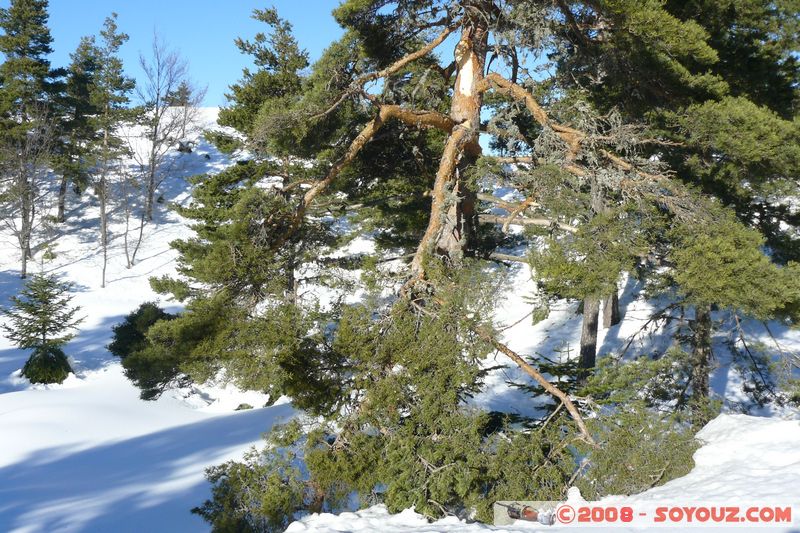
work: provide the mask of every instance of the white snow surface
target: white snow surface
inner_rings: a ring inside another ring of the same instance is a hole
[[[105,348],[111,338],[111,327],[144,301],[156,301],[174,312],[181,307],[158,296],[149,288],[148,277],[175,273],[175,255],[168,242],[192,235],[185,220],[166,207],[167,202],[188,202],[191,192],[187,176],[217,172],[234,163],[194,133],[198,148],[191,154],[172,153],[166,165],[167,177],[158,191],[165,203],[157,204],[156,220],[145,227],[143,248],[133,269],[126,268],[122,239],[125,224],[120,206],[112,204],[110,255],[106,288],[101,288],[97,199],[89,192],[78,198],[70,192],[68,223],[37,233],[37,242],[49,242],[57,257],[43,263],[43,248],[38,248],[29,270],[51,272],[75,283],[76,301],[86,318],[77,336],[65,348],[76,373],[59,386],[30,385],[19,373],[28,355],[0,336],[0,532],[111,531],[208,531],[208,525],[188,511],[211,495],[203,470],[209,466],[240,457],[273,425],[297,414],[285,397],[266,408],[267,396],[241,391],[221,381],[168,392],[156,401],[141,401],[138,390],[123,375],[121,364]],[[609,499],[629,502],[674,499],[682,501],[768,500],[773,498],[800,504],[800,419],[796,410],[764,408],[758,417],[737,414],[744,402],[740,377],[731,367],[724,334],[715,337],[716,366],[711,383],[716,394],[725,400],[726,413],[711,422],[699,435],[705,443],[695,454],[696,467],[690,474],[639,495]],[[495,316],[498,324],[506,324],[505,341],[521,354],[575,355],[581,326],[573,304],[559,303],[548,319],[533,326],[525,315],[531,310],[524,298],[534,293],[528,268],[517,266],[508,285],[514,287]],[[430,532],[481,531],[493,528],[449,518],[431,523],[411,509],[392,516],[380,505],[354,513],[311,515],[292,523],[288,531],[333,531]],[[624,322],[600,333],[599,353],[620,352],[630,338],[663,303],[637,299],[641,287],[633,280],[625,280],[620,289]],[[529,396],[506,383],[527,378],[511,365],[488,376],[486,390],[473,400],[479,406],[530,414],[538,409]],[[20,290],[19,257],[10,234],[0,229],[0,306]],[[747,323],[744,329],[763,343],[778,342],[787,352],[800,349],[800,333],[772,323],[770,336],[758,322]],[[662,347],[670,341],[668,332],[651,330],[631,344],[630,355]],[[370,238],[359,237],[348,246],[350,254],[372,250]],[[214,127],[217,109],[203,110],[203,127]],[[485,364],[508,363],[499,356],[492,356]],[[243,402],[256,408],[234,411]],[[531,531],[531,525],[506,529]]]

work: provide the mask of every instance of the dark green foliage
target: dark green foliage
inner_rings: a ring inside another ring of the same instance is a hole
[[[59,281],[54,275],[37,274],[27,281],[19,296],[10,297],[13,307],[1,311],[10,319],[10,325],[3,325],[9,339],[21,348],[26,349],[52,346],[57,347],[64,345],[75,336],[67,331],[75,328],[84,319],[75,317],[80,308],[71,306],[72,295],[68,294],[73,284]]]
[[[613,415],[591,421],[593,432],[598,436],[599,448],[587,450],[585,474],[578,479],[577,485],[581,490],[582,496],[588,500],[595,500],[608,495],[625,495],[639,493],[668,481],[688,474],[694,466],[692,456],[699,446],[691,426],[684,421],[671,416],[660,415],[635,402]]]
[[[307,489],[296,464],[296,453],[290,448],[273,448],[259,452],[253,449],[246,454],[242,463],[231,461],[209,469],[206,474],[213,485],[212,498],[191,511],[206,520],[215,532],[281,532],[293,519],[294,513],[300,510],[307,497]],[[274,445],[298,433],[297,423],[293,422],[286,426],[273,428],[270,439]]]
[[[624,212],[618,213],[604,213],[596,215],[587,223],[581,226],[576,235],[560,238],[550,237],[546,250],[532,252],[530,260],[540,277],[546,293],[564,298],[582,299],[588,296],[602,297],[616,290],[618,278],[621,272],[633,270],[638,257],[646,248],[647,243],[644,228]]]
[[[202,373],[203,379],[213,376],[213,370],[200,363],[207,362],[212,351],[221,348],[219,344],[230,332],[230,318],[225,314],[224,298],[217,298],[209,301],[187,306],[187,310],[176,319],[159,321],[149,327],[142,348],[125,357],[122,361],[126,376],[130,379],[142,390],[141,395],[143,399],[156,399],[168,385],[185,381],[185,373],[181,371],[181,363],[187,360],[192,361],[198,374]]]
[[[242,147],[242,142],[234,136],[215,130],[208,130],[203,133],[203,137],[217,148],[221,152],[229,155],[234,153],[234,152]]]
[[[242,81],[230,87],[231,92],[226,96],[232,105],[221,110],[219,121],[221,125],[231,126],[246,135],[250,134],[256,117],[265,101],[279,100],[286,96],[295,94],[299,91],[301,82],[299,72],[308,66],[308,54],[299,48],[291,32],[291,24],[280,18],[275,9],[254,9],[253,18],[268,25],[271,30],[269,34],[258,33],[253,41],[236,38],[236,44],[241,52],[252,56],[258,70],[252,72],[248,69],[244,69]]]
[[[215,510],[210,519],[236,506],[239,515],[251,524],[284,516],[286,501],[280,497],[280,483],[262,484],[259,479],[282,481],[292,487],[301,479],[303,490],[291,489],[293,510],[336,509],[355,491],[362,506],[381,500],[394,512],[412,506],[429,516],[439,516],[443,508],[463,516],[475,508],[483,521],[489,518],[491,502],[499,498],[557,498],[563,495],[575,462],[565,446],[562,419],[538,433],[518,433],[506,424],[496,425],[488,414],[465,407],[464,400],[479,390],[483,372],[477,361],[488,349],[471,331],[472,322],[461,318],[466,314],[473,316],[487,295],[477,290],[471,295],[450,293],[434,315],[419,314],[402,301],[377,318],[367,306],[350,307],[339,322],[333,348],[347,357],[350,377],[343,395],[350,405],[330,419],[339,429],[326,425],[306,433],[296,431],[272,441],[257,465],[249,458],[250,473],[240,470],[241,464],[229,464],[211,473],[217,483],[216,497],[204,507]],[[302,449],[309,477],[285,471],[286,464],[280,455],[288,449]],[[250,494],[264,498],[242,502]],[[478,279],[472,278],[473,287],[481,286]]]
[[[62,383],[72,370],[66,355],[58,346],[37,346],[34,351],[23,367],[22,372],[22,376],[26,377],[31,383],[40,383],[45,384]]]
[[[427,516],[438,517],[444,512],[490,521],[493,501],[521,499],[557,500],[563,498],[571,479],[576,479],[589,496],[637,492],[687,473],[692,467],[691,455],[697,447],[691,428],[674,418],[654,414],[639,402],[620,402],[593,422],[592,429],[602,446],[592,450],[583,445],[567,415],[562,411],[534,429],[525,429],[503,417],[466,407],[463,400],[480,389],[482,373],[476,359],[488,348],[470,333],[480,319],[474,308],[484,300],[448,294],[434,312],[417,313],[402,300],[385,314],[375,317],[367,306],[355,306],[344,313],[336,334],[335,347],[351,360],[350,398],[358,398],[358,406],[340,411],[329,423],[304,432],[298,423],[273,431],[261,455],[249,454],[243,463],[231,462],[209,471],[215,494],[199,510],[212,525],[235,519],[239,527],[265,528],[281,526],[289,513],[341,509],[355,492],[361,507],[381,502],[393,513],[412,506]],[[286,460],[297,455],[306,464],[303,471]],[[481,286],[475,278],[469,286]]]
[[[618,405],[623,406],[638,402],[649,407],[670,410],[684,410],[688,404],[688,389],[691,377],[691,360],[688,354],[678,349],[673,349],[658,357],[652,358],[643,356],[632,361],[623,361],[611,356],[600,359],[596,374],[592,376],[581,390],[581,394],[590,396],[594,401],[604,405]]]
[[[134,353],[143,349],[147,346],[146,334],[151,326],[160,320],[169,320],[176,316],[165,311],[152,302],[145,302],[125,317],[122,323],[116,325],[112,328],[113,334],[112,341],[107,348],[114,355],[123,359]]]
[[[677,244],[671,255],[676,267],[674,277],[680,291],[690,303],[702,305],[716,305],[762,319],[789,314],[800,297],[800,269],[795,262],[783,267],[772,263],[762,250],[764,239],[758,232],[748,229],[729,217],[722,217],[715,224],[681,226],[677,229],[674,239]]]
[[[0,67],[0,77],[2,84],[0,91],[0,118],[3,122],[2,139],[17,139],[28,130],[30,117],[52,103],[51,97],[59,88],[55,82],[55,77],[61,72],[51,71],[48,55],[52,52],[52,39],[48,25],[47,0],[13,0],[8,8],[0,9],[0,26],[3,30],[0,40],[0,52],[5,57]]]
[[[68,182],[83,189],[88,183],[88,166],[85,160],[87,147],[98,135],[91,118],[98,113],[98,109],[92,101],[91,97],[98,70],[100,69],[100,60],[94,37],[83,37],[75,51],[70,55],[71,62],[67,70],[67,76],[64,106],[66,117],[62,122],[61,127],[65,135],[65,140],[56,163]]]

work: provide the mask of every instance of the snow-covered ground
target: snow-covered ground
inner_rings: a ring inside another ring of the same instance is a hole
[[[77,374],[58,386],[32,386],[18,374],[28,355],[12,346],[0,336],[0,531],[206,531],[207,525],[188,511],[210,495],[204,468],[239,456],[276,422],[287,420],[296,414],[286,400],[265,408],[266,396],[210,385],[169,392],[153,403],[139,400],[139,391],[126,380],[118,361],[105,350],[113,325],[144,301],[158,301],[175,311],[175,303],[162,301],[149,287],[148,277],[175,272],[175,255],[167,243],[190,234],[185,221],[165,207],[167,202],[185,202],[190,198],[189,175],[222,170],[233,162],[202,140],[193,154],[171,154],[168,175],[159,192],[166,202],[158,205],[156,220],[145,228],[143,248],[133,269],[126,268],[122,239],[124,223],[120,206],[113,205],[108,283],[101,289],[97,202],[93,196],[70,197],[71,215],[66,225],[39,235],[50,243],[56,258],[42,263],[43,248],[39,250],[30,271],[55,272],[75,284],[76,302],[87,317],[76,338],[65,347]],[[800,425],[797,410],[763,410],[767,418],[730,414],[717,417],[699,436],[707,443],[696,453],[696,467],[689,475],[639,495],[609,501],[644,502],[659,498],[704,501],[791,499],[800,513]],[[533,326],[526,316],[531,306],[523,299],[532,289],[526,267],[517,267],[512,291],[497,314],[498,323],[506,324],[505,339],[516,350],[525,354],[576,351],[580,322],[573,305],[558,304],[548,319]],[[450,518],[431,524],[411,510],[390,517],[380,505],[354,514],[309,516],[291,525],[289,531],[476,531],[488,528]],[[602,333],[598,343],[601,354],[620,350],[660,303],[637,299],[641,286],[629,279],[622,288],[621,305],[626,320]],[[523,381],[523,375],[511,367],[491,374],[485,392],[474,400],[484,406],[530,412],[536,408],[524,392],[508,387],[507,380]],[[715,391],[726,398],[727,411],[736,412],[741,401],[741,379],[731,366],[724,333],[716,336],[716,368],[712,381]],[[18,256],[10,236],[0,231],[0,305],[19,290]],[[784,351],[800,349],[800,334],[774,323],[771,332]],[[669,334],[655,330],[632,344],[630,351],[640,353],[668,342]],[[774,340],[760,323],[745,323],[748,333],[768,344]],[[370,242],[359,238],[350,245],[356,251],[368,251]],[[206,126],[215,123],[216,109],[202,113]],[[243,402],[256,409],[234,411]]]
[[[49,241],[56,258],[42,263],[40,250],[29,270],[51,272],[75,283],[75,300],[86,319],[81,325],[78,336],[65,347],[75,371],[62,385],[32,386],[18,374],[29,354],[13,347],[0,335],[0,531],[202,531],[208,527],[189,510],[211,495],[203,474],[206,467],[239,457],[247,448],[260,442],[261,435],[275,423],[293,417],[294,411],[286,401],[263,409],[266,396],[241,392],[232,387],[202,387],[170,392],[153,402],[139,400],[139,391],[124,377],[120,363],[105,348],[111,338],[111,327],[143,302],[161,299],[149,288],[148,277],[173,272],[175,256],[168,243],[189,233],[184,220],[166,208],[166,202],[184,202],[189,198],[187,176],[221,170],[232,162],[203,141],[192,154],[171,154],[169,176],[159,192],[166,200],[158,209],[154,223],[145,227],[144,241],[135,266],[127,270],[122,241],[124,221],[120,205],[113,205],[108,280],[106,288],[100,288],[101,257],[98,242],[98,212],[96,198],[84,194],[79,205],[71,194],[66,227],[39,235]],[[23,285],[18,276],[19,258],[9,234],[0,234],[0,306]],[[209,109],[202,114],[205,124],[214,124],[217,110]],[[243,402],[258,408],[234,411]],[[174,302],[161,302],[169,308]]]

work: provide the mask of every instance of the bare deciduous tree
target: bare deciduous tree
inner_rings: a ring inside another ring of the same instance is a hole
[[[2,156],[2,167],[0,175],[0,217],[17,241],[21,257],[20,277],[26,278],[28,261],[32,256],[32,243],[34,231],[46,220],[41,214],[44,209],[49,190],[45,182],[49,174],[49,165],[55,134],[54,123],[44,107],[37,107],[30,113],[29,118],[31,126],[27,133],[17,141],[4,146]]]
[[[155,192],[163,179],[162,166],[169,152],[185,134],[188,127],[196,118],[196,109],[204,94],[192,86],[188,79],[188,64],[178,53],[167,46],[158,34],[154,34],[149,57],[140,54],[140,65],[144,72],[145,76],[137,91],[143,110],[144,135],[149,143],[144,153],[137,151],[137,162],[144,168],[145,178],[145,215],[147,220],[152,220]],[[182,92],[181,105],[175,106],[175,97]]]

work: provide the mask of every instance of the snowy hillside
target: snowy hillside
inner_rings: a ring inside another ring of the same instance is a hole
[[[83,195],[80,210],[71,196],[71,208],[81,217],[70,217],[65,227],[45,236],[57,257],[41,265],[41,249],[31,270],[53,272],[76,284],[76,300],[86,318],[76,338],[65,349],[77,374],[69,377],[62,385],[32,386],[18,374],[29,353],[11,347],[6,338],[0,337],[0,531],[195,531],[205,529],[203,521],[188,511],[208,496],[204,468],[242,455],[273,423],[293,416],[292,406],[284,403],[267,408],[233,412],[243,402],[259,408],[267,399],[262,395],[215,387],[169,392],[153,403],[139,400],[139,391],[123,375],[121,365],[105,348],[111,337],[111,327],[142,302],[159,300],[149,287],[148,277],[174,271],[174,255],[167,243],[188,233],[184,221],[161,205],[154,223],[146,226],[140,258],[132,269],[126,269],[121,237],[124,227],[119,209],[112,214],[111,245],[107,288],[101,289],[96,200],[90,195]],[[223,168],[232,162],[202,140],[193,154],[175,154],[170,163],[169,176],[160,191],[166,202],[184,202],[189,196],[186,177]],[[0,300],[5,304],[20,287],[18,257],[5,234],[0,239]],[[206,125],[216,122],[216,109],[206,109],[203,118]]]
[[[266,396],[213,385],[168,392],[155,402],[140,401],[139,392],[123,375],[121,365],[105,348],[111,337],[111,327],[142,302],[160,300],[148,285],[148,277],[175,272],[175,255],[168,245],[171,240],[190,234],[185,221],[165,207],[168,202],[186,202],[192,193],[185,178],[200,173],[218,171],[234,163],[200,138],[194,153],[171,155],[168,176],[159,192],[164,197],[154,223],[146,226],[140,259],[128,270],[120,241],[125,226],[118,205],[112,215],[108,286],[101,289],[96,200],[89,194],[82,195],[80,210],[70,196],[75,215],[39,238],[50,243],[55,259],[43,262],[44,248],[38,249],[32,271],[53,272],[76,284],[76,302],[87,317],[77,337],[65,347],[76,373],[60,386],[31,386],[19,373],[28,355],[0,339],[0,531],[205,531],[208,525],[188,511],[210,495],[203,469],[240,456],[272,425],[296,415],[287,400],[265,408]],[[608,501],[636,503],[663,499],[705,501],[789,499],[800,511],[800,413],[790,409],[766,412],[771,419],[724,413],[699,433],[705,444],[695,455],[697,465],[691,474],[639,495]],[[578,344],[580,321],[571,304],[557,306],[547,320],[532,326],[522,290],[510,293],[495,322],[507,325],[505,340],[519,353],[573,351]],[[431,524],[411,510],[390,517],[380,505],[354,514],[308,516],[291,525],[288,531],[477,531],[489,528],[450,518]],[[600,354],[622,350],[659,304],[636,298],[641,288],[629,280],[621,294],[624,322],[603,332],[598,341]],[[517,367],[492,372],[485,391],[473,401],[487,408],[505,407],[525,415],[536,409],[526,393],[508,387],[507,380],[523,381]],[[743,398],[740,378],[731,367],[726,337],[715,338],[716,367],[711,384],[729,413],[739,412]],[[18,258],[8,234],[0,234],[0,303],[19,290]],[[744,323],[749,335],[794,351],[800,350],[800,333],[773,324],[768,332],[761,323]],[[647,330],[631,344],[630,353],[642,353],[669,340],[660,330]],[[517,267],[515,287],[530,283],[527,267]],[[214,123],[217,111],[207,108],[202,117],[207,127]],[[256,407],[251,410],[234,411],[242,402]],[[352,245],[363,248],[370,242],[359,240]],[[173,302],[162,302],[168,309],[178,309]]]

